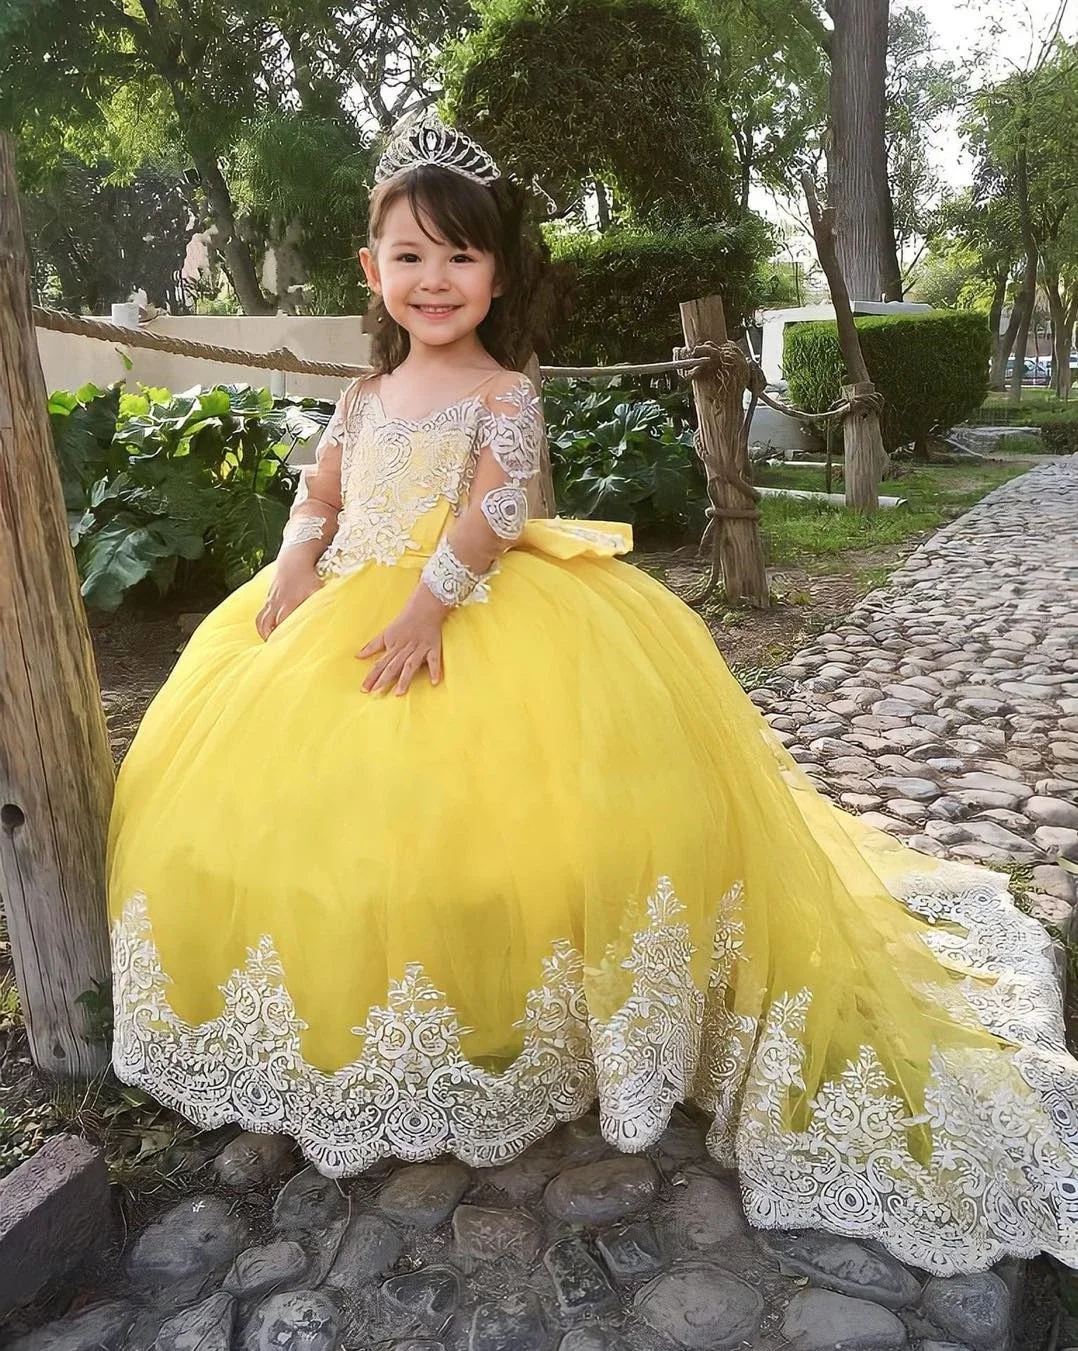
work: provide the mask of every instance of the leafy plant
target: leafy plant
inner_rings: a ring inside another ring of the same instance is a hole
[[[94,979],[90,988],[84,991],[74,1001],[85,1009],[87,1025],[87,1041],[111,1044],[114,1026],[114,1011],[111,979],[100,981]]]
[[[1064,405],[1057,411],[1038,412],[1028,419],[1038,430],[1043,444],[1041,448],[1049,453],[1062,455],[1078,453],[1078,403],[1072,407]]]
[[[967,312],[934,311],[903,315],[858,317],[856,324],[869,374],[886,402],[880,422],[887,451],[910,442],[922,445],[933,430],[948,430],[980,407],[987,391],[991,338],[985,316]],[[787,325],[784,340],[784,371],[795,403],[810,412],[825,412],[837,400],[844,377],[835,322],[823,321]]]
[[[616,381],[586,382],[557,379],[544,384],[544,398],[556,492],[560,508],[570,515],[631,522],[641,530],[684,531],[701,527],[707,502],[703,475],[696,461],[691,428],[683,419],[684,399],[679,391],[672,395],[636,398]]]
[[[176,393],[144,386],[135,394],[88,385],[73,393],[54,392],[48,405],[84,599],[89,607],[113,611],[131,589],[149,578],[164,596],[181,576],[234,588],[249,578],[277,550],[297,477],[285,461],[295,446],[319,428],[305,410],[314,400],[291,401],[276,405],[269,391],[236,384]]]
[[[559,272],[566,277],[567,303],[555,331],[553,349],[557,360],[566,364],[649,362],[669,359],[673,347],[684,344],[679,302],[716,293],[722,294],[728,325],[733,328],[753,309],[763,288],[757,272],[757,261],[768,254],[770,243],[765,225],[751,215],[735,223],[715,227],[654,230],[618,228],[603,234],[562,231],[549,233],[551,256]]]

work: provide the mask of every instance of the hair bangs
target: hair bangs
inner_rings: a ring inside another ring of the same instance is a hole
[[[504,253],[503,228],[497,206],[488,188],[449,170],[433,165],[421,165],[383,184],[373,195],[370,226],[372,244],[380,238],[386,215],[395,201],[404,196],[421,230],[433,242],[444,242],[461,249],[470,248],[493,254],[501,265]]]

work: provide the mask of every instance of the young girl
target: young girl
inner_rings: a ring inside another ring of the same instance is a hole
[[[120,776],[110,852],[118,1073],[200,1124],[289,1133],[326,1175],[353,1175],[385,1156],[421,1161],[449,1153],[477,1166],[501,1164],[598,1101],[604,1137],[624,1152],[653,1146],[678,1102],[694,1101],[713,1118],[708,1144],[715,1158],[737,1170],[753,1224],[871,1236],[919,1267],[949,1274],[1044,1250],[1078,1262],[1078,1066],[1063,1052],[1061,1011],[1044,932],[1011,905],[999,875],[924,858],[867,829],[815,793],[725,668],[703,623],[656,581],[613,558],[631,547],[626,527],[529,518],[545,442],[537,392],[502,361],[506,317],[519,300],[520,231],[504,211],[491,160],[462,134],[428,123],[398,137],[379,166],[363,266],[377,300],[376,373],[345,390],[297,499],[278,562],[224,602],[198,631],[147,716]]]

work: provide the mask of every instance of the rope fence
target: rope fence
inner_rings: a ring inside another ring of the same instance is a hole
[[[95,317],[80,316],[45,307],[32,308],[35,327],[192,358],[259,369],[345,379],[373,373],[372,366],[304,360],[284,347],[265,352],[251,352],[132,328]],[[543,378],[602,378],[676,373],[693,380],[716,368],[717,350],[710,344],[670,360],[650,363],[583,367],[561,366],[539,366]],[[810,413],[789,406],[767,394],[764,373],[756,362],[750,362],[750,385],[753,397],[776,411],[809,424],[825,423],[861,410],[859,399],[845,400],[823,413]]]

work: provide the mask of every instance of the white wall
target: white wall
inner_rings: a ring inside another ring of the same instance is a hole
[[[335,400],[348,380],[233,366],[134,347],[123,349],[134,365],[127,371],[114,343],[37,328],[38,345],[47,390],[75,389],[89,381],[104,386],[123,379],[133,391],[139,383],[182,391],[197,385],[244,383],[272,389],[275,394],[287,393]],[[163,316],[142,327],[145,331],[249,351],[266,352],[283,347],[306,359],[361,365],[368,361],[369,339],[363,332],[361,316]]]

